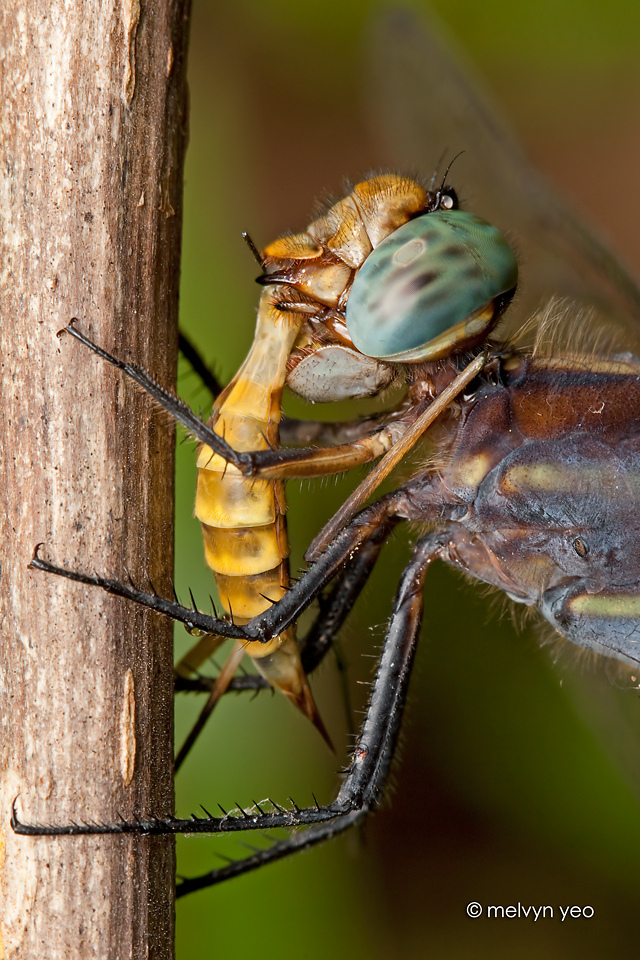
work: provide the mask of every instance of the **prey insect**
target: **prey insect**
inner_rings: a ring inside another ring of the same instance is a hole
[[[442,189],[440,199],[409,203],[407,215],[358,262],[356,230],[342,230],[349,207],[362,208],[357,192],[329,211],[326,234],[309,233],[278,241],[264,252],[267,309],[299,322],[295,337],[286,348],[288,381],[294,389],[314,399],[377,392],[399,374],[407,381],[406,399],[371,431],[366,423],[360,436],[329,451],[268,449],[270,441],[240,452],[226,450],[227,433],[198,437],[211,448],[200,453],[202,469],[226,478],[224,460],[236,467],[239,481],[250,475],[265,481],[347,468],[384,452],[383,441],[393,450],[406,432],[452,387],[454,402],[428,431],[436,455],[404,485],[357,513],[369,488],[359,492],[308,552],[313,564],[300,580],[245,625],[208,616],[119,583],[60,568],[38,558],[34,565],[139,601],[209,635],[265,645],[282,636],[326,585],[335,583],[319,627],[329,634],[355,600],[390,531],[401,521],[417,521],[425,529],[401,578],[366,719],[341,788],[333,804],[305,808],[272,806],[186,821],[145,818],[132,823],[30,829],[14,820],[15,828],[25,832],[70,833],[130,832],[135,833],[225,832],[303,825],[310,829],[238,863],[182,885],[181,892],[224,879],[335,835],[361,819],[377,803],[392,757],[422,613],[422,585],[431,561],[440,559],[539,611],[563,636],[581,646],[637,664],[638,616],[638,436],[640,367],[633,354],[543,347],[523,348],[506,339],[487,340],[515,286],[515,269],[508,243],[482,220],[480,248],[463,244],[475,265],[484,250],[491,294],[465,300],[472,274],[454,271],[461,250],[445,238],[445,228],[455,230],[455,195]],[[340,265],[326,259],[337,250],[352,258],[335,288],[314,267],[340,272]],[[390,177],[381,192],[420,195],[420,185]],[[438,280],[444,280],[444,319],[439,327]],[[434,261],[420,256],[434,247],[439,252]],[[458,221],[469,235],[473,220]],[[178,405],[167,403],[180,419]],[[347,423],[344,434],[359,429]]]

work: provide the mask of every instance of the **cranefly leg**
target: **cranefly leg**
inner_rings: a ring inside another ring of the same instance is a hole
[[[431,532],[419,542],[410,561],[402,575],[363,727],[357,741],[345,779],[334,801],[326,806],[284,808],[271,802],[272,809],[267,811],[258,806],[217,817],[192,818],[188,820],[169,819],[149,819],[109,824],[71,824],[60,827],[20,824],[14,809],[11,824],[16,832],[33,835],[69,835],[115,833],[158,834],[234,832],[318,824],[329,826],[328,821],[336,821],[327,831],[312,831],[307,844],[312,845],[341,831],[339,824],[344,821],[344,828],[356,822],[375,806],[381,795],[389,769],[399,730],[423,609],[422,591],[427,568],[442,547],[442,534]],[[249,858],[245,867],[238,866],[235,875],[303,848],[297,837],[266,850]],[[217,880],[209,876],[201,885]]]
[[[227,691],[230,683],[236,670],[239,666],[244,656],[244,644],[240,641],[236,641],[233,649],[210,691],[207,701],[177,754],[174,763],[174,771],[177,773],[197,739],[218,702]]]

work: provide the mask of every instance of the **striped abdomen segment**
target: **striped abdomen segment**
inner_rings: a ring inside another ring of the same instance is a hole
[[[238,624],[243,624],[266,610],[283,595],[289,584],[288,556],[289,550],[285,518],[286,506],[283,482],[244,477],[237,468],[215,455],[209,447],[203,446],[199,452],[195,514],[203,526],[205,558],[215,575],[221,602],[227,614]],[[214,430],[239,452],[278,447],[282,389],[286,375],[286,363],[301,326],[301,315],[276,309],[271,288],[266,288],[261,297],[254,340],[248,355],[238,373],[216,401],[211,422]],[[315,723],[319,721],[299,655],[294,628],[290,628],[267,644],[247,643],[245,650],[271,685],[281,690]],[[195,669],[219,644],[219,638],[205,637],[181,664],[183,672]]]

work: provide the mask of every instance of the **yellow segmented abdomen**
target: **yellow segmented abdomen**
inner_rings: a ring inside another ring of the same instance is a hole
[[[286,506],[283,482],[247,477],[205,445],[199,451],[195,514],[203,526],[205,557],[215,576],[222,608],[239,626],[262,613],[283,596],[289,584],[288,556],[289,550],[285,517]],[[215,403],[211,424],[215,432],[237,451],[254,451],[278,447],[281,396],[286,376],[286,363],[301,326],[301,316],[276,309],[272,292],[267,287],[261,298],[254,340],[250,352],[238,373]],[[300,659],[294,628],[289,628],[268,643],[248,642],[244,648],[265,678],[288,697],[322,729]],[[220,637],[205,637],[178,665],[178,672],[187,674],[194,671],[220,644]]]
[[[225,611],[236,623],[241,624],[264,612],[283,595],[288,579],[286,560],[289,552],[285,526],[280,512],[275,482],[245,478],[234,468],[228,468],[225,473],[205,468],[207,453],[202,451],[199,458],[199,469],[195,512],[203,527],[205,558],[215,575],[221,603]],[[250,656],[262,658],[282,645],[279,637],[266,645],[258,643],[247,643],[246,651]],[[265,446],[263,441],[253,449]]]

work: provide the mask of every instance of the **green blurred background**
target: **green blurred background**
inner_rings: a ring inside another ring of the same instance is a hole
[[[640,706],[636,693],[612,682],[606,673],[565,657],[558,665],[529,629],[517,629],[504,609],[444,569],[433,569],[427,580],[425,626],[390,800],[359,836],[355,835],[178,902],[178,956],[182,959],[380,957],[495,958],[613,957],[636,948],[640,857]],[[190,61],[191,137],[187,163],[180,322],[224,381],[234,373],[250,344],[257,300],[256,268],[239,235],[247,228],[260,247],[285,230],[303,227],[317,199],[341,191],[344,180],[393,164],[363,116],[359,97],[367,57],[364,35],[377,6],[365,0],[325,0],[321,3],[194,0]],[[638,158],[640,154],[640,8],[636,2],[443,0],[432,5],[473,61],[539,166],[595,227],[606,233],[635,268],[640,267]],[[338,748],[338,759],[330,755],[317,733],[277,696],[227,696],[177,779],[177,809],[181,815],[198,808],[293,796],[299,804],[330,800],[348,739],[338,673],[331,657],[313,683],[322,713]],[[367,656],[379,648],[399,572],[409,552],[403,533],[392,542],[342,636],[352,696],[359,708],[374,664]],[[203,605],[213,580],[203,565],[199,525],[191,518],[195,480],[193,447],[183,443],[178,453],[177,587],[184,597],[189,585]],[[332,480],[288,487],[294,571],[313,534],[344,498],[351,484]],[[471,900],[486,904],[592,905],[593,919],[469,920],[464,909]],[[179,873],[191,876],[243,851],[229,838],[179,839]],[[206,408],[209,399],[182,364],[178,389],[192,404]],[[200,706],[195,697],[183,697],[178,705],[177,738],[180,743]],[[180,630],[176,653],[186,650],[190,639]]]

